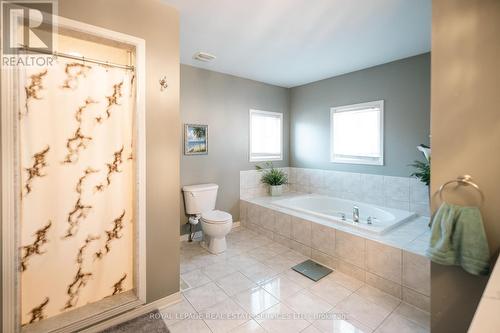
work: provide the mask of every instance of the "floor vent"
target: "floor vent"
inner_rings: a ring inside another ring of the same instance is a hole
[[[318,281],[332,272],[332,270],[322,265],[311,260],[307,260],[291,268],[295,271],[299,273],[316,282]]]

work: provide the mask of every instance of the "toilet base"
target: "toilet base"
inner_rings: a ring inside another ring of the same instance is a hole
[[[224,252],[227,248],[226,240],[225,237],[217,238],[204,235],[204,239],[202,243],[202,247],[203,247],[213,254],[219,254]]]
[[[225,237],[231,230],[233,224],[231,214],[225,213],[229,216],[228,220],[224,221],[220,221],[216,223],[212,223],[205,221],[202,214],[201,224],[203,233],[203,239],[205,243],[205,247],[210,253],[215,254],[219,254],[224,252],[227,248],[226,241]]]

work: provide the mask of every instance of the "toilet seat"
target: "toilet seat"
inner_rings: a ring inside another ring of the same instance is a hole
[[[203,222],[211,224],[222,224],[227,223],[232,220],[232,215],[226,212],[217,210],[213,210],[213,211],[202,213],[201,218]]]

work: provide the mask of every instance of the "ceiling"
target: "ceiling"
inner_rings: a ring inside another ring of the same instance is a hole
[[[181,63],[285,87],[292,87],[423,53],[430,51],[431,19],[431,0],[162,0],[180,10],[181,22],[180,31]],[[194,60],[193,55],[199,50],[218,56],[212,63],[206,63]]]

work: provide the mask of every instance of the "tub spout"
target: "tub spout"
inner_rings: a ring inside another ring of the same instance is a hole
[[[359,223],[359,207],[357,206],[353,206],[353,222],[358,223]]]

